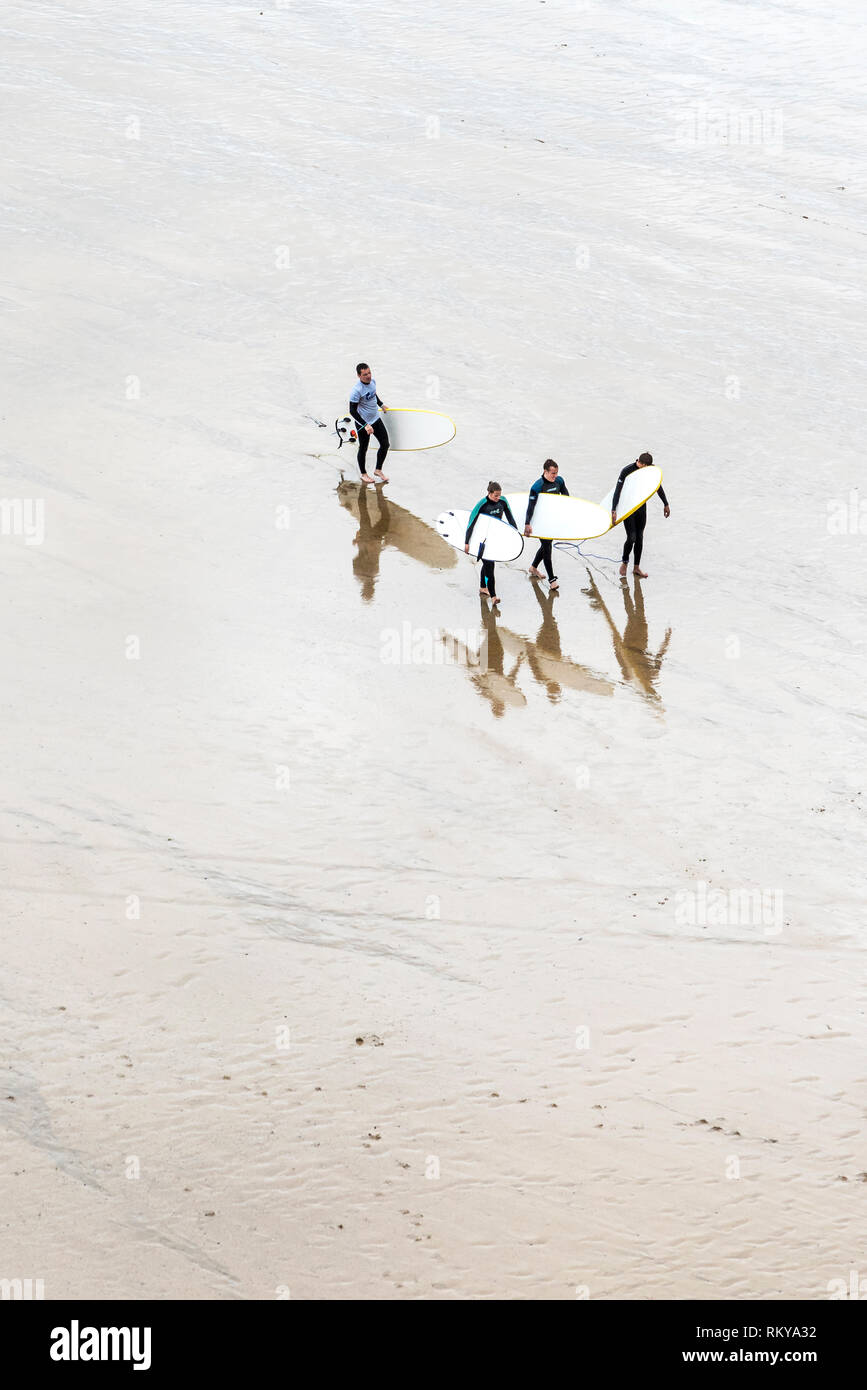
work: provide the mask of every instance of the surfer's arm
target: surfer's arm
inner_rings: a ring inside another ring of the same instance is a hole
[[[504,511],[509,524],[510,524],[517,530],[519,529],[515,520],[507,499],[504,496],[502,500]]]
[[[530,490],[525,520],[525,525],[529,527],[537,502],[539,493],[538,488],[534,485]]]
[[[669,506],[668,500],[664,491],[661,485],[658,490],[658,495],[665,508]]]
[[[350,399],[349,406],[350,414],[363,429],[365,427],[365,423],[360,414],[357,401]]]
[[[617,506],[626,477],[637,469],[634,463],[625,467],[620,473],[613,497],[611,506],[612,512],[616,513]]]
[[[481,499],[476,505],[470,515],[465,537],[465,545],[469,544],[473,528],[477,518],[486,499]]]
[[[570,495],[566,486],[561,477],[558,481],[560,485],[559,490],[561,495],[568,496]]]

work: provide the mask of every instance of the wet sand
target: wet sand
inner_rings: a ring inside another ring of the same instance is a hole
[[[44,501],[44,541],[4,528],[5,648],[0,1134],[4,1277],[44,1278],[46,1297],[328,1298],[819,1298],[858,1265],[865,1231],[863,918],[864,532],[861,516],[864,197],[853,166],[866,120],[856,101],[864,41],[856,9],[569,5],[441,7],[436,22],[396,6],[353,6],[353,56],[334,63],[339,8],[155,4],[136,13],[11,3],[1,24],[7,56],[3,307],[8,374],[2,418],[4,497]],[[525,560],[498,568],[499,616],[480,603],[476,569],[432,530],[438,511],[476,502],[490,476],[524,489],[552,454],[573,494],[597,500],[641,448],[661,464],[673,515],[650,502],[643,583],[616,577],[619,532],[558,557],[559,596],[528,580]],[[330,433],[363,355],[388,403],[446,410],[459,432],[447,448],[389,459],[389,488],[360,492],[351,455]],[[768,112],[765,141],[708,143],[701,108]]]

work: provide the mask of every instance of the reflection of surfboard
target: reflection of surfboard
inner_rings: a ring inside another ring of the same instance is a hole
[[[478,517],[471,536],[469,553],[475,557],[493,561],[509,561],[517,559],[523,551],[523,537],[514,527],[494,517],[483,515]],[[463,551],[465,543],[465,536],[470,514],[467,510],[442,513],[436,523],[437,529],[446,541]]]
[[[402,507],[389,500],[380,491],[363,497],[363,484],[347,480],[338,484],[337,495],[341,505],[361,524],[376,528],[377,534],[382,530],[381,539],[384,545],[394,547],[405,555],[430,567],[441,569],[454,567],[458,562],[454,553],[430,525]],[[384,512],[386,525],[381,527]]]
[[[516,685],[517,666],[511,674],[507,675],[501,670],[493,669],[488,666],[488,652],[483,647],[481,651],[471,648],[457,635],[442,630],[438,635],[452,653],[454,662],[466,668],[473,683],[482,695],[494,706],[524,707],[527,703],[525,695]],[[490,654],[495,657],[493,650]]]
[[[502,673],[490,670],[483,673],[471,673],[471,680],[482,695],[490,702],[496,714],[498,706],[518,708],[526,706],[527,700],[524,694],[509,677]]]
[[[625,480],[618,504],[617,517],[617,524],[623,521],[651,498],[660,487],[662,480],[662,471],[658,466],[649,465],[637,469]],[[599,505],[610,514],[614,493],[616,489],[616,484]]]
[[[447,415],[436,412],[403,408],[390,407],[381,415],[389,437],[390,449],[397,451],[407,451],[422,450],[443,445],[456,436],[456,425]]]
[[[524,655],[535,680],[542,684],[555,684],[574,691],[612,697],[614,693],[614,683],[609,679],[570,659],[549,652],[537,642],[524,638],[508,629],[500,626],[497,633],[506,652],[514,656]]]
[[[531,521],[533,536],[540,539],[580,540],[600,536],[610,529],[610,512],[595,504],[579,498],[544,493],[539,495]],[[517,524],[522,527],[529,501],[529,493],[506,495]]]

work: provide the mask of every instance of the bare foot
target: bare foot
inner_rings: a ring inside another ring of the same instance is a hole
[[[483,597],[487,597],[488,593],[486,588],[480,588],[479,595]]]
[[[633,572],[636,577],[644,578],[649,576],[646,572],[637,567],[634,567]]]
[[[492,596],[491,602],[495,604],[499,604],[501,599],[497,596]]]
[[[559,581],[556,577],[549,581],[549,589],[555,590],[559,588]]]
[[[390,480],[380,469],[375,470],[375,475],[381,482],[386,483]]]
[[[375,479],[365,472],[361,474],[361,481],[367,483],[373,483]]]
[[[543,577],[541,572],[534,566],[530,564],[528,573],[532,576],[540,579]]]
[[[625,562],[620,565],[619,574],[621,577],[625,577],[627,574],[628,567]]]

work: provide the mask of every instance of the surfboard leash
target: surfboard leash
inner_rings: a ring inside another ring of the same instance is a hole
[[[609,563],[617,563],[616,558],[591,552],[582,551],[580,542],[572,542],[564,541],[554,543],[556,548],[561,549],[569,548],[577,551],[579,556],[584,559],[593,558],[605,561]]]
[[[581,559],[588,563],[594,559],[601,560],[610,565],[617,563],[616,557],[605,556],[590,552],[583,552],[580,542],[554,542],[554,548],[573,551],[573,558]],[[592,564],[592,568],[596,569],[602,578],[613,584],[614,580],[613,576],[605,571],[599,571],[596,566]]]

